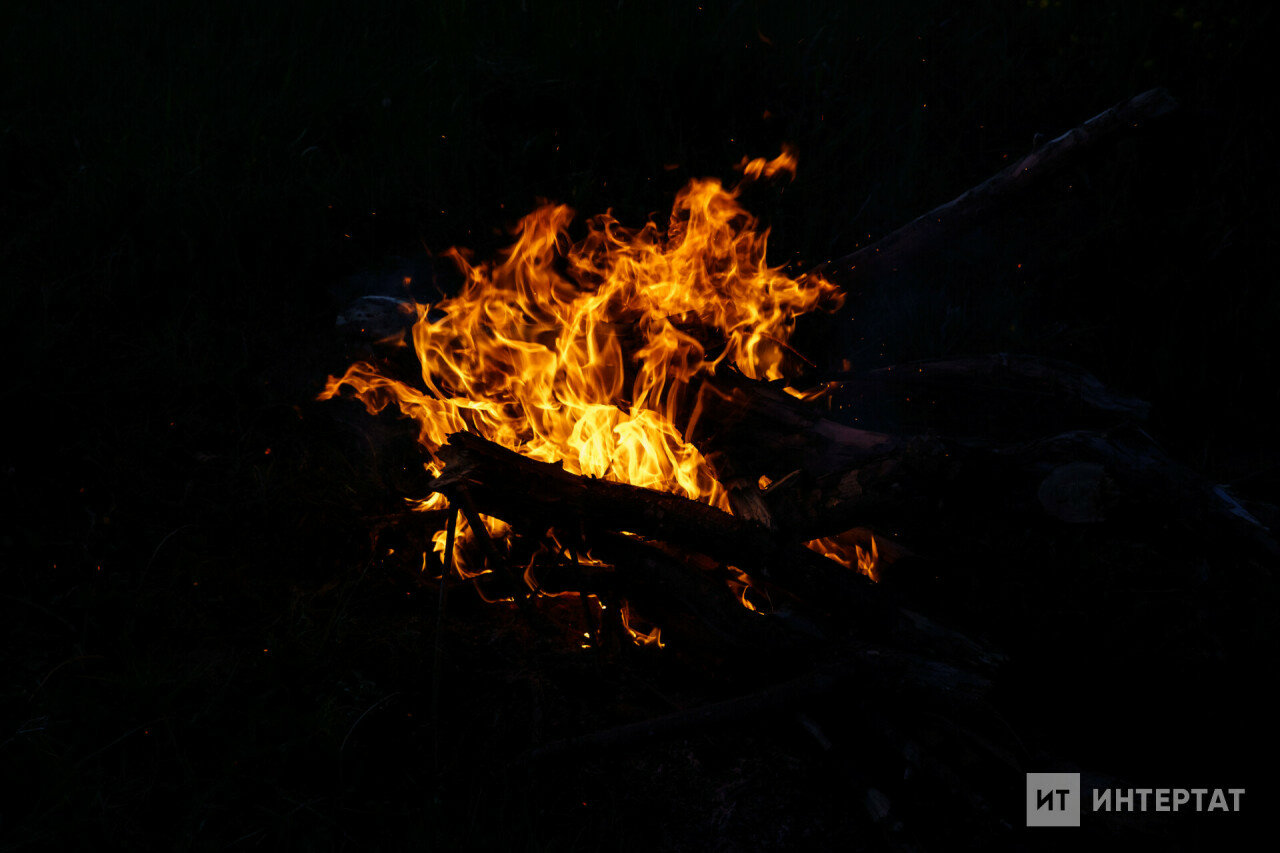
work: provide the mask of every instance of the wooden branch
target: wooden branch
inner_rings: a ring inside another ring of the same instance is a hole
[[[593,558],[613,564],[606,566],[585,566],[552,558],[534,564],[533,575],[540,589],[555,595],[574,590],[603,599],[626,599],[633,612],[661,627],[664,644],[682,656],[693,656],[719,667],[738,668],[758,674],[815,640],[796,631],[786,621],[751,612],[738,603],[730,589],[712,574],[685,564],[653,544],[618,535],[597,535],[590,544]],[[593,637],[598,633],[589,607],[584,605],[585,618]]]
[[[1111,390],[1076,365],[1038,357],[1000,354],[967,358],[922,361],[831,380],[826,401],[830,411],[792,397],[776,387],[728,373],[714,377],[703,392],[704,418],[718,427],[696,438],[713,463],[745,481],[763,474],[786,479],[761,495],[772,526],[801,541],[890,518],[899,529],[903,519],[929,516],[938,505],[977,507],[998,520],[1010,506],[1070,523],[1090,523],[1116,517],[1175,516],[1195,529],[1218,531],[1265,556],[1280,555],[1274,535],[1223,488],[1207,482],[1164,452],[1134,422],[1143,420],[1149,408],[1145,402]],[[842,417],[882,428],[879,433],[838,422]]]
[[[710,553],[730,563],[766,561],[780,552],[781,545],[763,526],[742,521],[718,509],[678,496],[619,483],[573,475],[561,466],[534,461],[470,433],[454,433],[436,455],[445,463],[445,471],[431,483],[432,490],[448,493],[463,484],[482,512],[534,530],[538,524],[574,529],[580,521],[589,539],[594,531],[627,531],[652,539],[670,542],[700,553]]]
[[[776,384],[753,381],[732,370],[723,370],[703,382],[698,391],[697,420],[685,428],[686,435],[703,450],[722,482],[737,483],[741,490],[753,485],[763,473],[776,482],[796,471],[811,473],[848,470],[892,452],[902,440],[901,436],[857,428],[837,421],[816,405],[793,397]],[[743,513],[738,508],[748,502],[741,498],[734,502],[735,514],[767,519],[768,526],[786,530],[786,526],[773,516],[774,502],[765,500],[766,510]]]
[[[430,488],[448,493],[463,485],[479,512],[504,519],[517,528],[541,531],[553,526],[572,530],[581,525],[588,543],[602,542],[616,561],[626,564],[626,551],[640,543],[608,539],[619,530],[670,544],[690,553],[705,554],[783,587],[805,603],[810,616],[823,619],[826,632],[834,641],[843,637],[872,642],[889,642],[913,650],[921,650],[974,667],[989,668],[999,665],[1003,657],[980,643],[936,624],[921,615],[902,609],[889,595],[859,575],[785,537],[714,508],[681,497],[623,484],[576,476],[559,466],[528,459],[473,434],[457,433],[437,452],[446,467]],[[667,594],[696,596],[695,600],[709,609],[720,606],[696,591],[692,581],[667,581]],[[642,571],[672,574],[673,570],[662,567],[654,554]]]
[[[900,621],[895,608],[887,606],[867,579],[838,565],[789,538],[715,508],[673,494],[567,473],[562,466],[531,460],[470,433],[456,433],[436,454],[446,464],[443,474],[431,482],[430,489],[448,494],[463,486],[472,497],[479,512],[503,519],[520,530],[544,530],[551,526],[574,530],[580,524],[589,542],[622,531],[710,557],[781,585],[820,613],[842,613],[842,618],[856,625],[861,636],[884,636]]]
[[[775,384],[760,383],[726,370],[707,380],[700,390],[701,416],[691,433],[720,476],[727,475],[764,508],[748,517],[767,519],[768,526],[801,541],[832,534],[879,519],[897,522],[956,496],[946,481],[956,476],[999,480],[1007,492],[1035,471],[1035,441],[1092,428],[1111,428],[1145,418],[1147,403],[1109,389],[1089,373],[1069,363],[1039,357],[997,354],[977,357],[921,361],[827,380],[824,397],[812,403],[794,398]],[[1028,444],[1013,466],[1009,457],[988,461],[984,455]],[[762,474],[774,481],[766,491],[750,494],[750,487]],[[1036,487],[1050,472],[1043,470],[1027,492],[1033,501]],[[1072,461],[1060,452],[1058,466]],[[1060,479],[1049,485],[1072,486]],[[984,482],[974,492],[986,494]],[[1073,511],[1064,507],[1063,521]],[[881,431],[860,428],[864,423]]]
[[[855,252],[817,267],[811,271],[834,281],[847,280],[851,273],[863,278],[891,270],[906,259],[935,249],[945,241],[967,231],[981,220],[1004,208],[1048,179],[1079,161],[1084,155],[1114,141],[1133,128],[1169,114],[1179,106],[1167,89],[1155,88],[1122,102],[1034,150],[1012,165],[954,199],[928,212],[876,242]]]
[[[819,402],[827,406],[828,418],[841,422],[853,421],[899,435],[929,433],[952,438],[989,439],[994,443],[1026,440],[1076,429],[1109,427],[1128,420],[1145,421],[1150,407],[1146,402],[1105,387],[1096,377],[1072,363],[1034,356],[1002,353],[970,357],[922,360],[854,374],[828,376],[827,392]]]
[[[725,584],[709,574],[684,564],[654,545],[621,535],[598,533],[591,538],[592,555],[616,566],[619,591],[643,614],[663,627],[663,636],[668,645],[687,634],[700,648],[698,653],[715,652],[732,653],[743,666],[764,670],[781,655],[789,655],[808,639],[791,630],[780,620],[751,612],[740,604]]]
[[[446,526],[446,538],[439,589],[432,668],[432,738],[433,760],[435,766],[439,768],[439,730],[442,669],[443,669],[444,627],[449,579],[454,566],[454,553],[458,512],[455,510],[450,512]]]

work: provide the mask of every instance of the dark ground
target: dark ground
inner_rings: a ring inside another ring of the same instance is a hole
[[[1215,482],[1239,481],[1252,499],[1276,502],[1277,319],[1274,95],[1259,95],[1271,63],[1270,8],[1242,3],[1127,3],[1111,11],[1071,2],[862,4],[548,4],[395,4],[318,12],[316,4],[115,5],[62,14],[47,5],[11,15],[0,37],[0,251],[10,439],[4,443],[0,712],[0,849],[878,849],[886,842],[856,794],[893,762],[859,736],[866,714],[904,714],[903,727],[938,734],[923,717],[855,695],[811,709],[836,746],[826,752],[794,721],[773,719],[542,769],[533,779],[505,763],[530,744],[751,690],[646,654],[599,672],[563,638],[534,638],[504,609],[451,595],[439,733],[430,730],[435,594],[421,583],[405,531],[372,538],[370,519],[397,509],[412,452],[392,421],[371,425],[343,404],[312,402],[326,376],[346,366],[332,323],[345,298],[452,244],[490,251],[539,196],[639,224],[691,176],[730,176],[732,163],[795,143],[801,162],[796,182],[748,199],[774,225],[771,259],[804,268],[883,234],[994,173],[1042,132],[1052,137],[1120,100],[1159,84],[1174,92],[1184,113],[1099,154],[1043,194],[887,288],[859,282],[838,334],[812,346],[866,367],[931,356],[1015,350],[1067,359],[1154,405],[1149,431],[1165,448]],[[1140,542],[1113,528],[1041,527],[952,556],[953,579],[926,605],[999,643],[1013,658],[1000,695],[1024,771],[1051,755],[1154,787],[1249,785],[1246,808],[1269,809],[1276,577],[1233,548],[1176,528]],[[1012,829],[968,826],[955,804],[890,787],[909,832],[929,850],[1026,846],[1021,791],[993,802]],[[1128,837],[1130,849],[1241,842],[1246,818]]]

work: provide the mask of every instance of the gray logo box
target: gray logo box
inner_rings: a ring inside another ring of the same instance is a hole
[[[1081,786],[1079,773],[1028,773],[1026,782],[1027,826],[1057,826],[1080,827]]]

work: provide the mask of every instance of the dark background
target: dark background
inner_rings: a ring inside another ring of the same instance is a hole
[[[674,192],[692,176],[732,177],[731,164],[794,144],[801,164],[794,183],[755,189],[747,202],[772,224],[771,259],[802,270],[883,235],[1026,154],[1037,132],[1050,137],[1151,86],[1168,87],[1184,111],[1094,156],[1032,199],[890,284],[857,281],[838,329],[813,340],[816,358],[871,367],[925,357],[1013,350],[1068,359],[1154,406],[1149,431],[1168,451],[1216,482],[1273,480],[1279,292],[1272,269],[1277,231],[1270,9],[1245,3],[670,3],[524,3],[377,4],[47,4],[11,14],[0,37],[0,319],[6,348],[4,486],[0,761],[10,794],[0,808],[0,851],[35,846],[201,849],[443,846],[645,849],[731,836],[730,823],[763,844],[779,821],[760,794],[754,815],[708,830],[699,809],[734,762],[667,781],[586,773],[524,788],[485,761],[576,725],[547,713],[531,734],[521,708],[590,707],[593,694],[625,719],[626,690],[552,684],[503,644],[492,610],[473,609],[478,627],[458,638],[458,685],[443,701],[462,726],[447,737],[478,755],[464,791],[437,786],[426,719],[434,595],[370,536],[371,518],[397,507],[396,467],[413,453],[339,404],[312,403],[325,378],[346,364],[331,327],[347,298],[432,269],[427,250],[501,247],[513,222],[543,197],[635,224],[668,211]],[[1170,725],[1171,755],[1184,747],[1210,768],[1217,741],[1189,718]],[[1274,639],[1274,614],[1262,603],[1233,615],[1248,637]],[[1231,742],[1236,767],[1259,718],[1252,710]],[[822,830],[838,849],[857,848],[838,821]],[[807,785],[804,766],[787,767],[788,788]],[[776,844],[800,844],[797,816]],[[578,782],[602,798],[580,809]],[[1231,673],[1255,672],[1247,651]]]

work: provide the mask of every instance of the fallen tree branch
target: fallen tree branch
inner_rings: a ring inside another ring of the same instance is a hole
[[[933,434],[950,438],[989,439],[992,443],[1020,441],[1077,429],[1108,427],[1127,420],[1145,421],[1150,408],[1147,402],[1108,388],[1092,374],[1069,362],[1022,354],[1000,353],[968,357],[922,360],[866,371],[828,376],[822,400],[835,421],[857,417],[857,424],[901,434]]]
[[[1171,113],[1178,108],[1178,103],[1166,89],[1155,88],[1120,103],[1034,150],[1012,165],[952,200],[930,211],[872,244],[852,253],[814,268],[809,274],[819,274],[837,283],[854,272],[863,278],[892,269],[908,258],[918,257],[971,228],[981,220],[1004,208],[1049,178],[1079,161],[1085,154],[1113,141],[1133,128]]]

